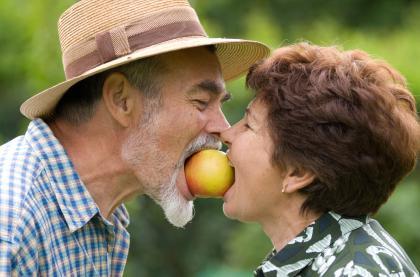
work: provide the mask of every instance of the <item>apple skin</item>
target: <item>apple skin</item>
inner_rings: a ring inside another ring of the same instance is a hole
[[[196,153],[187,160],[185,166],[185,174],[188,187],[192,195],[196,197],[207,198],[221,198],[224,194],[234,182],[234,168],[230,166],[228,159],[225,153],[221,151],[212,149],[207,149]]]

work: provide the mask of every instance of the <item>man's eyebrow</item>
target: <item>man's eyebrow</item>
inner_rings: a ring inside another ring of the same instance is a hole
[[[210,80],[205,80],[197,84],[197,87],[202,90],[205,90],[217,95],[225,91],[225,90],[224,86],[220,83]]]
[[[189,94],[193,94],[200,91],[206,91],[213,95],[214,96],[218,96],[223,93],[225,93],[224,98],[223,96],[222,103],[231,99],[231,94],[227,92],[226,91],[224,85],[220,83],[216,82],[212,80],[204,80],[197,84],[192,87],[188,92]]]

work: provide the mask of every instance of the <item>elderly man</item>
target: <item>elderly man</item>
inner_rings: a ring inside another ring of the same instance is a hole
[[[260,43],[241,40],[208,38],[200,24],[195,13],[186,0],[81,0],[63,13],[58,23],[66,81],[37,94],[22,105],[21,112],[32,120],[25,134],[0,147],[0,275],[91,276],[122,276],[128,252],[129,235],[125,229],[128,223],[128,214],[122,203],[133,196],[148,194],[162,207],[167,218],[173,225],[180,227],[192,219],[193,210],[192,197],[186,186],[183,166],[186,158],[200,149],[220,147],[219,134],[229,126],[221,110],[221,104],[231,96],[225,90],[224,81],[235,77],[248,69],[249,65],[268,54],[268,49]]]

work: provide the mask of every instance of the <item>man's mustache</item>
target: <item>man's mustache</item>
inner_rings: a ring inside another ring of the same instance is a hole
[[[222,145],[221,141],[215,137],[210,135],[201,135],[196,139],[188,145],[188,146],[181,157],[177,166],[182,166],[186,159],[193,154],[201,150],[206,149],[221,149]]]

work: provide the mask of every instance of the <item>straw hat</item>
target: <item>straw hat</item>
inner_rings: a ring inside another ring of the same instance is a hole
[[[200,46],[215,45],[225,81],[231,79],[245,72],[251,64],[268,55],[269,49],[264,45],[258,42],[238,39],[208,38],[194,10],[186,0],[81,0],[73,5],[62,14],[58,22],[58,28],[62,54],[62,58],[66,79],[65,81],[43,91],[25,101],[20,108],[22,114],[31,119],[46,116],[54,112],[55,107],[60,99],[71,86],[88,77],[112,68],[140,59],[172,51]]]

